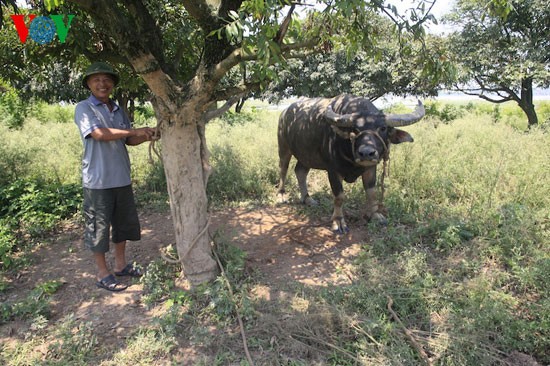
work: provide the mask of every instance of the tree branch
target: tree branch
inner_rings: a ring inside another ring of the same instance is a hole
[[[478,94],[477,96],[482,99],[489,101],[493,103],[500,104],[510,101],[514,100],[513,99],[512,97],[508,97],[501,99],[495,99],[483,94]],[[469,93],[464,93],[467,94]]]
[[[210,6],[207,1],[201,0],[181,0],[182,4],[187,11],[197,22],[204,30],[209,29],[213,25],[218,24],[218,19],[216,15],[218,9],[216,9]]]
[[[467,95],[475,96],[488,101],[499,104],[514,100],[513,96],[507,95],[509,96],[504,96],[497,93],[501,99],[495,99],[482,93],[487,92],[494,92],[498,91],[502,92],[502,90],[490,90],[482,88],[471,89],[467,89],[459,87],[460,86],[455,85],[455,90],[459,91]]]
[[[214,110],[210,110],[204,113],[201,118],[205,123],[209,121],[222,115],[230,109],[232,105],[236,103],[244,94],[239,94],[229,98],[223,106],[219,108]]]
[[[258,59],[258,53],[245,53],[241,47],[232,52],[224,59],[212,68],[211,76],[211,80],[217,82],[232,68],[241,62],[252,61]],[[306,49],[314,47],[318,42],[318,38],[290,44],[285,44],[281,46],[281,54],[287,54],[294,50]]]
[[[175,110],[180,91],[170,72],[171,67],[164,63],[164,57],[160,30],[149,12],[140,0],[123,0],[122,4],[109,0],[68,0],[78,5],[91,17],[96,25],[106,34],[113,38],[115,46],[127,61],[144,80],[152,92],[164,102],[169,109]],[[129,13],[131,19],[126,19]]]
[[[216,91],[213,95],[212,98],[213,101],[217,101],[226,100],[234,96],[239,96],[241,97],[252,91],[260,90],[260,83],[246,83],[237,86],[228,88],[221,90]]]
[[[292,14],[294,10],[296,5],[292,4],[287,15],[281,24],[281,25],[274,39],[274,40],[277,44],[281,45],[285,36],[292,19]]]
[[[135,71],[140,75],[156,97],[161,98],[166,105],[171,111],[175,111],[177,107],[175,104],[169,104],[170,102],[177,101],[181,92],[174,81],[170,76],[163,71],[155,58],[152,54],[143,54],[130,58],[129,60]]]
[[[172,75],[174,75],[171,65],[165,62],[164,55],[163,36],[159,27],[158,26],[156,21],[142,1],[136,0],[124,0],[125,7],[133,18],[133,22],[136,26],[137,36],[139,39],[141,44],[146,44],[148,49],[155,57],[164,71]]]
[[[503,89],[501,90],[507,93],[509,98],[512,98],[509,100],[515,100],[519,105],[521,101],[521,97],[516,94],[518,93],[516,93],[506,85],[502,83],[501,82],[500,87]],[[501,95],[498,93],[497,93],[497,94]]]

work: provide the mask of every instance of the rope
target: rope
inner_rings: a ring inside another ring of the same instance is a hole
[[[389,162],[390,158],[389,153],[389,148],[388,148],[385,153],[383,159],[383,170],[381,175],[379,179],[380,193],[380,205],[383,205],[384,196],[385,194],[385,190],[384,181],[386,176],[389,176]]]
[[[182,257],[184,259],[189,255],[191,251],[194,247],[198,240],[207,230],[209,226],[210,222],[210,215],[204,227],[201,231],[190,244],[186,251]]]
[[[216,251],[213,247],[212,252],[220,269],[222,276],[227,287],[232,301],[235,307],[236,316],[238,321],[244,349],[248,362],[250,366],[254,366],[254,363],[252,359],[248,348],[247,339],[244,328],[244,325],[236,302],[234,298],[234,294],[230,283],[225,273],[224,268]],[[210,216],[209,216],[206,224],[199,234],[195,238],[191,243],[182,257],[186,258],[191,251],[198,240],[204,233],[206,233],[210,223]],[[161,250],[161,257],[166,261],[170,263],[181,263],[164,255]]]
[[[390,296],[386,295],[388,300],[387,307],[388,311],[391,313],[392,317],[399,325],[410,342],[411,344],[418,353],[421,358],[427,366],[432,366],[433,362],[430,358],[426,352],[416,339],[412,333],[403,323],[397,314],[392,308],[393,300]]]
[[[160,138],[160,134],[159,129],[160,125],[160,121],[158,121],[156,126],[155,128],[155,132],[152,137],[152,139],[149,145],[148,149],[148,153],[149,157],[148,160],[150,164],[153,164],[154,162],[152,155],[153,151],[157,157],[161,162],[162,160],[161,156],[156,148],[155,142],[156,143]]]
[[[220,269],[222,276],[227,287],[232,301],[235,307],[235,311],[236,315],[239,325],[241,336],[243,342],[243,346],[247,360],[250,366],[255,366],[251,356],[248,348],[247,339],[244,328],[244,325],[240,314],[239,309],[235,300],[231,285],[227,277],[223,266],[217,253],[213,248],[213,253]]]
[[[190,244],[183,256],[179,257],[185,259],[189,254],[194,247],[198,240],[207,230],[209,226],[210,222],[210,218],[209,216],[207,222],[204,227],[201,231],[193,240]],[[160,251],[162,257],[166,262],[175,264],[179,264],[181,260],[177,260],[170,258],[163,253],[163,250]]]
[[[161,248],[160,253],[162,259],[168,263],[173,264],[180,264],[182,263],[178,260],[180,259],[176,259],[169,257],[168,256],[165,252],[167,247],[165,249]],[[169,247],[171,245],[170,243]]]
[[[384,208],[383,202],[385,193],[384,178],[389,175],[389,169],[390,151],[389,147],[378,133],[377,131],[365,130],[356,135],[354,133],[350,134],[350,139],[352,146],[352,152],[354,160],[356,159],[356,153],[354,148],[355,140],[362,134],[369,134],[375,136],[382,144],[384,149],[383,154],[383,169],[382,174],[379,179],[380,195],[380,201],[376,209],[376,213],[377,212]]]

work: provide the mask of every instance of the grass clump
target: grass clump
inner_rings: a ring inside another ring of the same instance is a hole
[[[211,205],[222,205],[234,202],[270,202],[273,187],[278,178],[278,164],[276,138],[276,126],[273,122],[277,115],[276,113],[263,111],[262,113],[254,112],[248,116],[246,123],[236,123],[233,118],[229,122],[223,119],[214,121],[209,124],[207,130],[207,139],[211,153],[211,163],[213,167],[213,172],[208,183],[207,190]]]
[[[110,359],[100,363],[101,366],[136,365],[146,366],[155,364],[158,359],[165,357],[169,354],[174,347],[175,343],[173,338],[153,330],[142,329],[137,331],[127,342],[126,348],[121,349]]]

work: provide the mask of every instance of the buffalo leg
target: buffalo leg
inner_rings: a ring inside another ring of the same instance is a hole
[[[279,161],[280,175],[280,179],[278,187],[278,203],[282,203],[286,202],[285,193],[285,184],[289,165],[292,155],[288,148],[283,148],[279,145]]]
[[[309,206],[317,205],[317,202],[309,196],[307,184],[307,176],[310,170],[310,169],[298,161],[295,167],[295,173],[298,181],[301,197],[301,202]]]
[[[369,220],[374,220],[382,224],[387,224],[387,220],[382,213],[379,212],[379,203],[377,198],[376,181],[376,167],[372,167],[363,173],[362,178],[363,185],[366,195],[366,215]]]
[[[340,234],[347,233],[349,229],[345,221],[343,211],[343,204],[345,196],[343,191],[342,178],[338,174],[329,172],[329,180],[334,197],[334,206],[332,218],[332,225],[331,229],[335,232]]]

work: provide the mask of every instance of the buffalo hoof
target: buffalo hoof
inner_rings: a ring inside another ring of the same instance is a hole
[[[346,234],[350,231],[344,219],[342,218],[340,219],[334,219],[333,222],[331,229],[334,233],[339,235]]]
[[[309,196],[308,196],[302,201],[305,205],[310,206],[318,206],[318,202]]]
[[[370,220],[379,224],[380,225],[386,226],[388,223],[388,221],[385,216],[379,213],[375,213],[371,216]]]
[[[340,228],[334,229],[332,230],[334,234],[339,235],[343,235],[349,233],[349,231],[350,231],[348,227],[344,227],[346,228]]]

